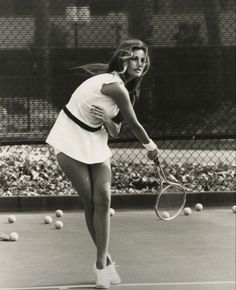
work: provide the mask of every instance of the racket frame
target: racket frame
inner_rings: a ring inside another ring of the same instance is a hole
[[[157,195],[156,201],[154,207],[154,209],[158,217],[163,220],[168,221],[175,219],[182,211],[184,209],[186,202],[186,191],[184,187],[179,183],[175,182],[172,182],[167,179],[163,169],[160,163],[159,159],[158,159],[154,161],[154,163],[155,169],[160,180],[160,189]],[[174,215],[169,217],[163,217],[161,213],[159,212],[158,207],[159,202],[163,194],[165,194],[165,191],[171,186],[176,186],[180,187],[183,191],[184,194],[183,201],[180,207]],[[164,186],[164,183],[168,185]]]

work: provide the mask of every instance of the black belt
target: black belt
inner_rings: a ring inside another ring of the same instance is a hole
[[[86,130],[91,132],[95,132],[101,129],[102,127],[103,126],[96,127],[96,128],[88,126],[88,125],[84,123],[76,117],[68,110],[66,106],[65,107],[64,105],[63,110],[68,117],[72,120],[78,125],[82,128]]]

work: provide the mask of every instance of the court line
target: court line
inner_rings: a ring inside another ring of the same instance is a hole
[[[236,281],[200,281],[196,282],[170,282],[150,283],[123,283],[115,286],[120,287],[140,287],[159,286],[183,286],[190,285],[188,286],[195,285],[218,285],[235,284],[236,286]],[[81,285],[73,285],[43,286],[28,287],[18,288],[0,288],[0,289],[9,290],[70,290],[82,288],[86,288],[91,289],[89,288],[93,288],[96,286],[93,284],[85,284]]]

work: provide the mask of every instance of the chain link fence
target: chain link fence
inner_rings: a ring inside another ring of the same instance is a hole
[[[61,108],[69,99],[72,92],[86,77],[75,68],[81,65],[94,62],[107,62],[120,41],[130,37],[140,38],[149,44],[151,60],[151,68],[142,83],[140,100],[135,108],[138,118],[161,149],[161,157],[170,176],[183,182],[190,191],[236,191],[235,178],[235,157],[236,115],[235,92],[235,30],[236,0],[117,0],[40,0],[0,0],[0,138],[1,152],[0,171],[6,173],[6,164],[15,165],[8,177],[1,175],[1,190],[0,195],[10,191],[15,193],[30,192],[45,194],[45,184],[48,192],[67,194],[61,188],[69,188],[64,184],[58,189],[52,179],[53,169],[49,170],[45,158],[45,145],[34,145],[43,143]],[[151,191],[154,187],[151,165],[147,161],[145,152],[124,123],[119,138],[109,140],[114,154],[112,161],[114,192],[145,190]],[[41,162],[46,175],[38,180],[39,167],[31,160],[37,160]],[[54,161],[53,153],[49,150],[49,159]],[[35,144],[30,147],[23,147],[18,144]],[[36,157],[29,157],[29,152],[35,151]],[[22,188],[16,181],[22,177]],[[11,187],[15,177],[16,186]],[[28,153],[23,155],[22,147]],[[29,186],[29,179],[34,183]],[[39,151],[43,155],[40,160]]]

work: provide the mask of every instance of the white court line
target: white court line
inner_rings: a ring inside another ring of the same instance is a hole
[[[217,285],[236,284],[236,282],[234,281],[201,281],[197,282],[172,282],[152,283],[123,283],[115,286],[118,287],[142,287],[147,286],[145,287],[154,286],[179,286],[184,285],[182,286],[190,285],[188,286],[195,285]],[[89,288],[93,288],[96,286],[93,284],[88,284],[80,285],[82,284],[78,285],[71,285],[51,286],[41,286],[17,288],[0,288],[0,289],[9,290],[51,290],[70,290],[82,288],[86,288],[91,289]]]

